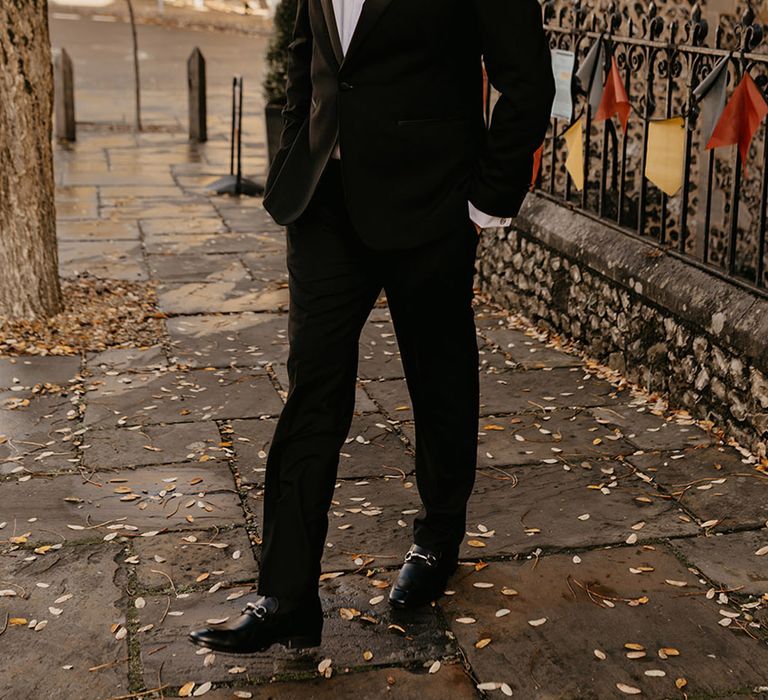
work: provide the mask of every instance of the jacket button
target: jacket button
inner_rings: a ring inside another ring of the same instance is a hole
[[[353,85],[347,82],[343,81],[344,82],[341,82],[339,86],[340,90],[345,91],[351,90],[355,87]]]

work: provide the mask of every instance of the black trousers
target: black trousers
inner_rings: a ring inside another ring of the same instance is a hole
[[[478,353],[472,305],[474,265],[478,236],[469,216],[439,238],[419,247],[402,250],[376,251],[362,243],[347,216],[338,161],[330,161],[306,211],[287,230],[287,265],[289,273],[289,392],[268,453],[265,484],[259,594],[276,596],[288,604],[316,597],[340,450],[349,432],[354,406],[360,333],[381,290],[385,290],[404,368],[414,414],[416,441],[416,480],[423,507],[414,522],[413,541],[423,547],[455,553],[466,531],[466,507],[475,479],[479,403]]]

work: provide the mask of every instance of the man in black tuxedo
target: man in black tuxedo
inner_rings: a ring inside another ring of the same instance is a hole
[[[485,225],[505,225],[518,211],[531,179],[533,154],[544,139],[554,93],[550,55],[537,0],[299,0],[290,58],[282,143],[268,174],[264,206],[278,223],[286,225],[289,280],[289,392],[267,459],[259,596],[235,619],[191,632],[192,642],[217,650],[244,653],[262,650],[277,642],[293,648],[318,645],[322,626],[318,581],[340,451],[349,430],[353,413],[360,332],[382,288],[386,292],[412,402],[416,429],[416,480],[424,508],[414,521],[414,540],[389,597],[395,607],[419,606],[439,596],[455,567],[466,526],[466,508],[475,477],[479,405],[477,346],[472,306],[474,265],[478,234]],[[499,98],[487,130],[482,109],[482,58]]]

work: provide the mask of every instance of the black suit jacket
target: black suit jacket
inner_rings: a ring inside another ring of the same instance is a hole
[[[534,152],[544,139],[555,89],[551,61],[538,0],[367,0],[346,54],[343,58],[331,0],[299,0],[293,40],[290,45],[287,95],[281,144],[268,174],[263,206],[282,226],[296,221],[305,209],[336,142],[340,140],[343,180],[348,212],[355,230],[368,245],[379,250],[411,247],[435,238],[468,218],[467,199],[486,214],[503,217],[517,214],[530,182]],[[501,95],[494,109],[490,128],[486,130],[482,112],[482,56],[491,82]]]

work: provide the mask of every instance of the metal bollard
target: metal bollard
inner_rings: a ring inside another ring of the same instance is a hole
[[[76,135],[73,72],[72,62],[66,50],[62,48],[57,54],[54,59],[54,105],[57,139],[61,141],[76,141]]]
[[[196,142],[207,142],[206,72],[206,62],[200,50],[196,47],[192,52],[187,62],[188,80],[189,130],[189,140]]]

